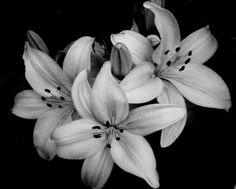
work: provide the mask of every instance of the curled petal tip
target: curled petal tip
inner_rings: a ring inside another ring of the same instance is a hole
[[[48,54],[49,52],[49,51],[46,45],[39,35],[33,31],[32,30],[28,30],[27,33],[26,37],[28,42],[30,45],[30,46],[34,48],[42,51]]]

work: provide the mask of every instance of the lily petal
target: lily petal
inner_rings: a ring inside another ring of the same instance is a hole
[[[102,188],[107,181],[111,173],[114,163],[113,159],[111,158],[110,151],[106,148],[105,148],[101,150],[93,156],[92,157],[85,160],[84,161],[82,168],[81,175],[82,181],[87,185],[94,189],[98,189]]]
[[[164,87],[162,92],[158,97],[157,99],[160,104],[172,104],[181,105],[182,107],[186,107],[185,101],[183,97],[179,92],[170,82],[164,81]],[[167,147],[169,146],[176,140],[183,130],[187,120],[187,110],[186,113],[183,118],[179,121],[173,124],[168,127],[163,129],[161,135],[161,147]]]
[[[129,50],[130,51],[133,62],[136,65],[143,64],[143,63],[151,60],[151,58],[153,51],[152,45],[148,39],[140,34],[136,32],[128,30],[126,30],[121,32],[118,34],[112,34],[111,37],[111,42],[115,45],[118,43],[122,43],[126,45]]]
[[[208,26],[206,26],[194,32],[185,38],[181,43],[181,48],[179,53],[183,55],[185,55],[189,53],[191,49],[191,53],[192,55],[190,56],[191,60],[190,63],[193,64],[202,64],[206,62],[209,58],[211,58],[217,49],[218,45],[217,46],[217,41],[210,31]]]
[[[165,128],[177,122],[183,118],[186,113],[186,109],[183,107],[177,105],[173,105],[167,104],[168,105],[160,104],[150,104],[152,105],[147,105],[134,109],[130,111],[129,115],[125,121],[120,123],[118,127],[124,129],[125,129],[133,133],[144,136]]]
[[[159,188],[158,174],[156,170],[156,163],[153,151],[152,151],[151,147],[145,139],[144,137],[137,135],[124,131],[121,136],[120,140],[113,139],[112,142],[110,152],[111,150],[111,155],[114,161],[119,167],[128,172],[144,179],[150,186],[154,188]]]
[[[163,8],[162,8],[154,3],[150,2],[145,2],[144,5],[145,8],[149,9],[154,13],[155,17],[155,24],[161,38],[161,42],[159,47],[155,50],[152,56],[154,61],[159,65],[162,61],[163,52],[166,52],[167,50],[172,51],[177,47],[179,47],[181,39],[180,34],[179,27],[177,21],[172,13],[167,10]]]
[[[85,69],[79,73],[74,82],[72,88],[72,99],[75,107],[79,114],[82,118],[93,118],[93,116],[91,110],[90,100],[91,94],[91,88],[88,82],[87,77],[87,70]]]
[[[118,84],[113,78],[111,74],[111,64],[110,62],[106,62],[101,69],[94,83],[92,90],[91,100],[91,104],[92,110],[97,119],[104,123],[108,121],[112,124],[116,124],[123,120],[127,117],[129,109],[127,99],[124,93],[121,88]]]
[[[47,54],[36,49],[30,47],[28,43],[26,42],[23,58],[25,62],[26,70],[25,75],[27,80],[33,89],[38,93],[43,96],[50,97],[52,93],[56,96],[60,97],[61,95],[60,91],[57,90],[57,87],[61,87],[65,94],[70,94],[70,89],[72,85],[71,81],[70,80],[64,72],[54,60],[50,58]],[[45,92],[45,89],[50,89],[51,93],[51,94]]]
[[[74,42],[73,40],[71,43],[70,43],[62,50],[57,51],[57,53],[55,57],[56,62],[58,62],[59,58],[63,55],[65,55],[71,46]]]
[[[48,54],[49,54],[49,51],[46,45],[42,39],[38,34],[31,30],[30,30],[28,31],[27,32],[27,40],[32,48],[34,48],[42,51]]]
[[[95,121],[86,119],[82,119],[74,121],[73,121],[60,127],[55,130],[52,136],[52,137],[55,141],[57,146],[57,155],[60,157],[67,159],[85,159],[91,157],[104,147],[105,143],[105,135],[103,134],[102,133],[100,138],[96,138],[95,139],[94,134],[99,133],[95,131],[97,130],[92,129],[93,126],[99,126],[102,128],[100,124]]]
[[[94,38],[88,37],[89,36],[85,36],[80,38],[72,44],[67,53],[64,60],[63,65],[63,69],[71,79],[73,81],[77,75],[81,71],[84,69],[86,69],[90,71],[91,64],[90,59],[91,58],[92,46],[94,42]]]
[[[41,96],[32,90],[24,90],[16,95],[15,99],[15,103],[13,109],[12,108],[12,113],[20,117],[28,119],[36,119],[42,114],[48,110],[49,108],[50,107],[46,106],[45,102],[42,101]]]
[[[56,146],[54,142],[51,138],[51,135],[55,129],[56,128],[66,123],[71,121],[71,112],[60,109],[51,109],[53,110],[49,110],[39,117],[37,121],[35,126],[33,135],[34,143],[35,147],[36,147],[39,154],[42,158],[50,160],[55,156],[56,152]]]
[[[231,102],[229,90],[226,84],[220,76],[215,72],[209,68],[203,65],[196,66],[189,63],[181,73],[178,69],[173,69],[170,75],[166,77],[180,92],[181,94],[191,102],[200,106],[215,108],[224,109],[228,111],[231,106]]]
[[[150,63],[146,63],[141,65],[137,66],[130,71],[128,75],[124,78],[120,84],[121,87],[125,93],[128,99],[129,104],[130,103],[141,103],[149,101],[155,98],[161,93],[163,86],[161,79],[157,78],[154,74],[154,71],[155,67]]]
[[[152,35],[148,35],[147,37],[151,43],[153,45],[151,46],[156,46],[160,43],[160,39],[157,35],[151,34]]]

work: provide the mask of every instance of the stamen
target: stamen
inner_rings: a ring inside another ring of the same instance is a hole
[[[181,47],[178,47],[174,50],[177,52],[179,52],[180,48]]]
[[[118,136],[117,135],[115,139],[118,141],[120,140],[120,137]]]
[[[119,129],[120,133],[123,133],[123,129]]]
[[[187,64],[191,61],[191,58],[188,58],[187,61],[186,59],[184,63]]]
[[[96,138],[101,138],[101,134],[94,134],[93,137]]]
[[[52,90],[48,89],[43,90],[48,93],[51,93],[51,91]]]
[[[64,100],[66,99],[62,96],[60,96],[61,101],[62,100]]]
[[[109,148],[111,148],[111,145],[109,144],[105,145]]]
[[[57,89],[58,90],[60,91],[61,89],[62,88],[58,86]]]
[[[110,121],[106,121],[106,122],[105,126],[110,127],[111,126],[109,122]]]
[[[57,107],[62,108],[62,106],[60,105]]]
[[[46,98],[45,97],[41,97],[41,100],[46,101]]]
[[[179,70],[179,71],[183,71],[185,68],[185,66],[182,66]]]
[[[163,53],[166,55],[169,53],[169,50],[168,50]]]
[[[192,55],[192,51],[191,50],[188,52],[188,56],[191,56]]]
[[[51,108],[52,106],[52,104],[47,103],[46,105]]]
[[[101,127],[99,126],[93,126],[92,129],[101,129]]]
[[[170,60],[166,62],[166,65],[169,66],[171,65],[171,60]]]

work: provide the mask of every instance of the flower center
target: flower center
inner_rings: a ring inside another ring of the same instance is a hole
[[[50,108],[62,108],[66,106],[71,105],[72,103],[71,99],[67,99],[64,97],[62,92],[59,91],[61,91],[61,87],[59,86],[58,85],[57,90],[60,92],[61,96],[59,96],[59,97],[53,94],[50,89],[44,89],[45,92],[50,94],[52,96],[48,97],[43,97],[42,95],[41,100],[45,102],[46,106],[48,106]]]
[[[190,63],[192,54],[192,50],[190,50],[185,54],[181,55],[179,52],[181,48],[182,47],[177,47],[175,50],[174,55],[169,57],[171,57],[172,58],[166,57],[164,57],[165,63],[164,61],[161,65],[157,65],[155,71],[155,75],[159,77],[160,77],[165,73],[171,70],[176,69],[180,72],[182,72],[185,68],[188,63]],[[169,56],[170,51],[171,50],[168,50],[164,52],[164,56]]]
[[[94,138],[101,138],[103,133],[104,134],[106,135],[106,147],[111,148],[111,144],[113,137],[118,141],[120,140],[120,134],[123,133],[123,129],[118,129],[115,125],[111,125],[109,121],[106,121],[105,128],[101,128],[101,126],[98,126],[96,125],[91,128],[94,130],[93,135]]]

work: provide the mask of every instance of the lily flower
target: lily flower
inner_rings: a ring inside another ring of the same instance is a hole
[[[28,42],[26,42],[23,57],[25,65],[25,76],[28,82],[34,90],[25,90],[17,94],[15,98],[15,102],[12,113],[20,117],[28,119],[37,119],[33,134],[34,144],[40,156],[45,159],[51,160],[56,155],[55,150],[56,146],[54,142],[50,137],[53,131],[58,127],[75,119],[78,115],[74,107],[71,96],[71,89],[74,78],[82,69],[90,69],[90,57],[92,46],[94,39],[90,37],[81,37],[71,46],[66,55],[63,65],[63,69],[46,53],[30,46]],[[36,35],[32,35],[31,45],[34,42],[41,41],[39,44],[44,50],[45,45],[41,45],[40,44],[44,44],[41,39]]]
[[[159,46],[153,51],[151,43],[148,43],[149,39],[134,31],[124,31],[119,34],[110,36],[113,44],[120,43],[124,43],[128,48],[131,54],[134,64],[138,65],[124,78],[120,85],[128,97],[129,102],[134,103],[138,103],[153,99],[156,97],[159,103],[173,103],[185,106],[184,97],[191,102],[197,105],[205,107],[223,109],[228,111],[231,106],[231,102],[229,90],[226,84],[220,76],[207,66],[203,65],[207,60],[213,56],[217,48],[217,42],[215,38],[211,33],[208,26],[200,29],[194,32],[181,41],[180,33],[178,24],[173,14],[167,10],[151,2],[145,2],[144,7],[151,10],[155,16],[155,24],[159,32],[161,40]],[[182,131],[186,122],[187,114],[181,121],[163,130],[161,138],[161,146],[166,147],[173,143]],[[158,79],[159,83],[161,78],[164,86],[162,93],[157,97],[154,92],[146,94],[146,91],[153,91],[158,89],[161,85],[153,85],[154,81]],[[129,92],[127,85],[136,86],[136,91],[140,92],[140,99],[132,98],[133,94]],[[140,91],[144,86],[149,89]]]
[[[52,137],[55,141],[57,145],[57,156],[67,159],[85,159],[82,169],[81,175],[83,182],[94,188],[102,188],[106,182],[112,170],[114,162],[121,168],[128,172],[144,179],[151,187],[156,188],[159,186],[158,175],[156,169],[156,161],[152,150],[150,146],[143,136],[147,135],[164,128],[178,121],[185,115],[186,111],[183,107],[175,105],[164,105],[156,104],[140,107],[129,111],[129,107],[127,97],[119,85],[113,77],[111,73],[111,64],[109,60],[102,67],[91,90],[87,80],[87,70],[80,72],[74,82],[72,89],[72,97],[75,106],[82,119],[76,120],[56,129],[53,133]]]

